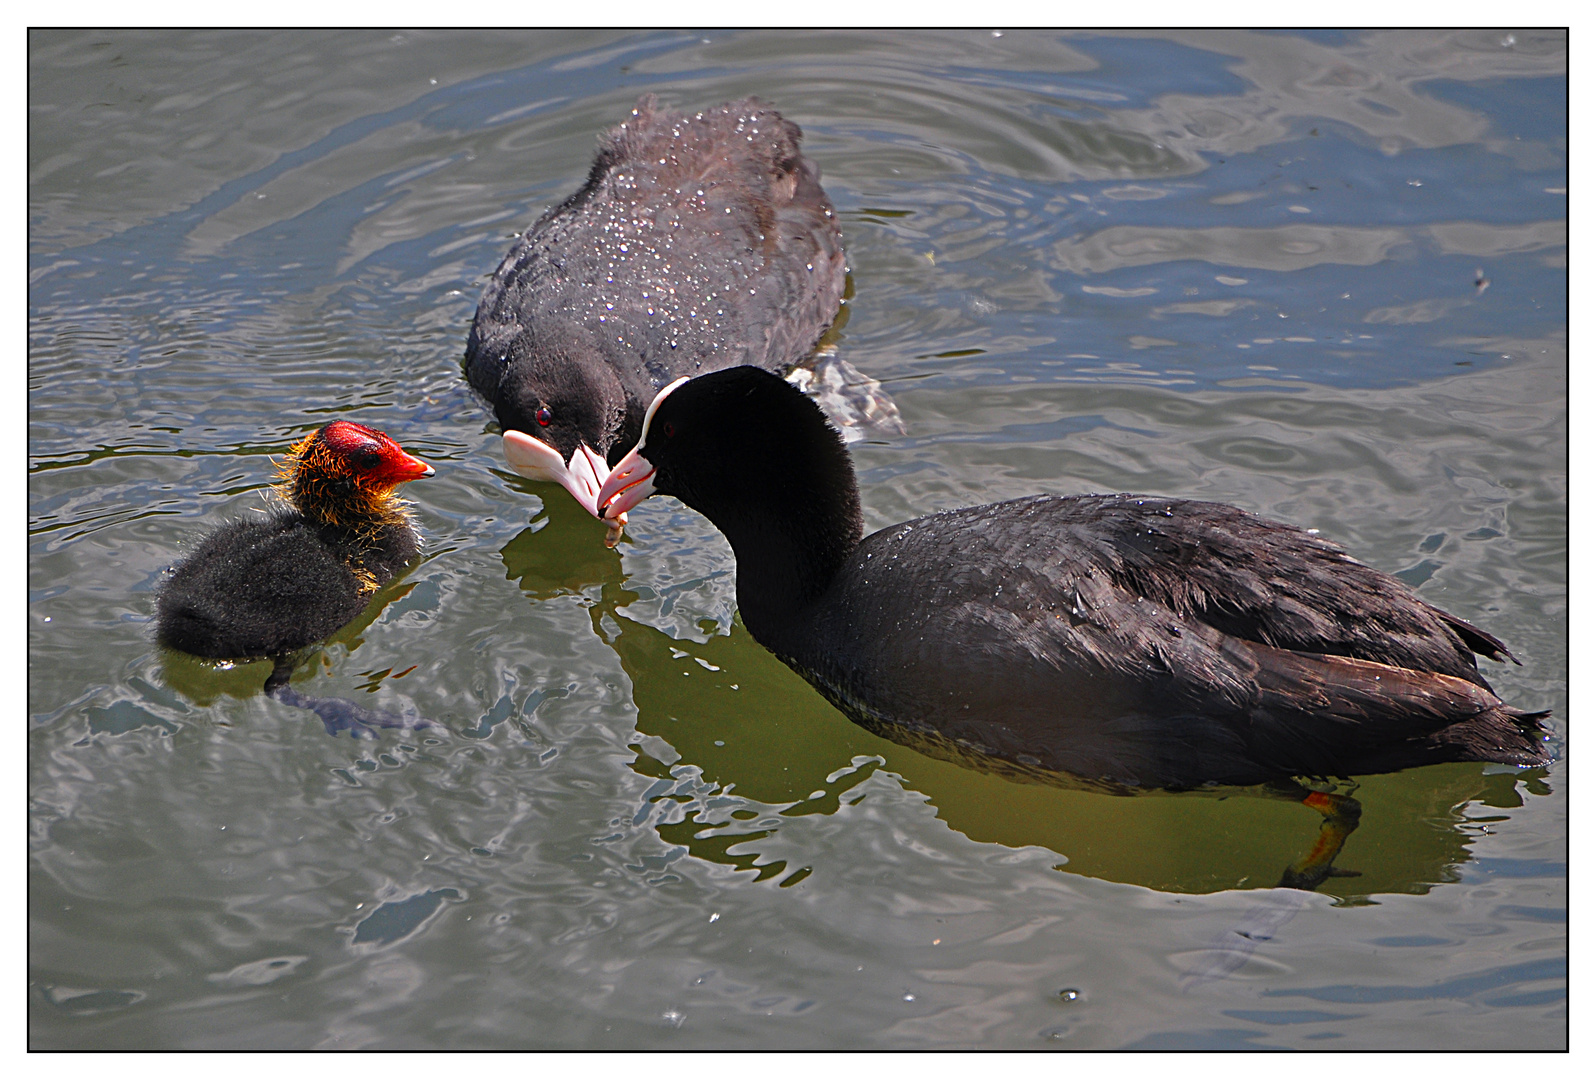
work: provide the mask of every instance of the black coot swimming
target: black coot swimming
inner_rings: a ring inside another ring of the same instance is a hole
[[[672,494],[707,517],[729,540],[736,556],[738,608],[750,633],[859,723],[1119,789],[1261,784],[1296,776],[1351,776],[1444,761],[1548,762],[1540,718],[1500,702],[1476,669],[1473,654],[1513,659],[1500,640],[1416,598],[1401,581],[1356,561],[1316,535],[1221,504],[1135,495],[1041,496],[940,513],[864,537],[850,455],[815,405],[782,379],[746,366],[671,384],[652,401],[638,447],[618,463],[598,497],[612,517],[655,493]]]
[[[491,404],[503,429],[507,461],[521,475],[560,483],[597,516],[594,498],[612,463],[638,439],[643,412],[659,388],[676,378],[743,364],[780,372],[808,355],[835,317],[842,297],[846,271],[840,230],[814,164],[800,154],[801,129],[753,97],[687,115],[669,111],[645,94],[627,120],[606,134],[584,187],[538,220],[507,254],[481,297],[466,349],[469,382]]]
[[[419,539],[405,503],[393,493],[398,484],[434,474],[432,467],[406,453],[388,435],[352,422],[336,420],[296,444],[283,466],[278,492],[286,504],[258,519],[233,522],[210,533],[171,574],[156,597],[156,642],[166,647],[216,661],[272,658],[276,666],[266,685],[269,692],[286,691],[294,654],[322,640],[359,616],[376,592],[419,555]]]

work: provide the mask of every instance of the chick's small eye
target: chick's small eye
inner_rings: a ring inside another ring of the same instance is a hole
[[[668,420],[663,424],[662,431],[667,438],[674,436],[675,432],[674,423]]]
[[[542,406],[535,412],[535,418],[540,426],[548,426],[552,420],[552,412],[548,406]]]

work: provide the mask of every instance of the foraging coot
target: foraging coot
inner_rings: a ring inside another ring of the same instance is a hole
[[[584,187],[541,217],[511,249],[484,290],[468,340],[465,363],[470,384],[491,404],[503,429],[506,459],[521,476],[562,483],[591,513],[610,464],[637,440],[644,411],[659,388],[675,378],[745,364],[780,372],[807,356],[833,320],[844,292],[845,268],[841,234],[815,165],[799,153],[801,130],[753,97],[688,115],[669,111],[645,94],[627,120],[605,135]]]
[[[728,538],[736,557],[738,607],[751,634],[859,723],[1118,788],[1256,784],[1293,776],[1349,776],[1459,759],[1535,766],[1548,760],[1540,718],[1500,702],[1476,669],[1473,654],[1513,659],[1498,639],[1418,599],[1401,581],[1354,560],[1317,535],[1222,504],[1134,495],[1041,496],[940,513],[862,536],[862,520],[852,464],[839,436],[811,401],[778,377],[746,366],[672,383],[649,406],[638,446],[615,466],[597,501],[613,517],[655,493],[672,494],[703,514]]]
[[[278,491],[286,505],[257,520],[236,521],[211,532],[171,574],[156,599],[156,639],[161,645],[205,658],[233,660],[272,658],[277,662],[267,690],[286,684],[293,654],[323,639],[359,616],[377,590],[419,555],[419,540],[405,503],[393,493],[400,483],[434,474],[432,467],[409,455],[384,433],[350,422],[336,420],[296,444],[283,466]]]

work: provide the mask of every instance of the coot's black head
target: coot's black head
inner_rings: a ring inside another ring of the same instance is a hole
[[[353,526],[366,519],[397,511],[400,505],[391,493],[399,484],[434,474],[432,467],[405,452],[385,433],[348,421],[335,421],[311,434],[294,446],[280,470],[282,494],[293,506],[308,517],[320,522]]]
[[[649,407],[639,445],[617,464],[598,496],[598,505],[611,520],[655,492],[673,495],[711,520],[735,545],[761,544],[780,534],[806,549],[825,550],[825,561],[854,547],[863,532],[854,471],[842,439],[815,403],[782,378],[758,368],[743,365],[675,383],[660,392]],[[740,574],[745,551],[738,550]]]
[[[567,461],[581,443],[605,456],[616,442],[625,413],[626,401],[624,391],[611,368],[597,352],[573,343],[513,359],[505,372],[496,413],[505,431],[518,430],[553,446]]]
[[[598,514],[592,498],[608,472],[607,458],[621,454],[620,436],[627,408],[625,392],[614,372],[597,350],[578,336],[545,334],[540,337],[524,336],[509,359],[500,382],[495,411],[503,429],[506,460],[519,475],[562,483],[591,512]]]

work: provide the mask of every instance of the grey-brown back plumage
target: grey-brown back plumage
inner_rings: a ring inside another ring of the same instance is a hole
[[[469,381],[494,406],[502,425],[544,436],[530,415],[537,407],[524,382],[567,377],[550,367],[586,369],[587,384],[615,398],[583,435],[598,450],[636,441],[642,414],[656,390],[675,378],[747,363],[778,372],[804,358],[833,320],[841,300],[846,272],[840,230],[814,164],[800,154],[800,128],[752,97],[687,115],[661,108],[651,94],[640,99],[632,116],[605,135],[584,187],[541,217],[511,249],[484,291],[466,348]],[[612,372],[622,393],[607,392]]]

